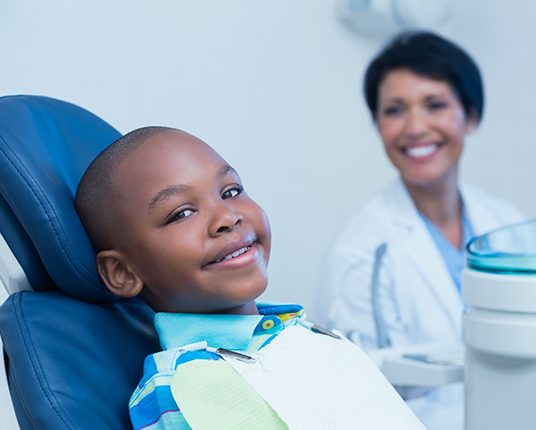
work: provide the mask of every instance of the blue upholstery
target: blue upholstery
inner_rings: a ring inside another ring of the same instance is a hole
[[[130,428],[128,416],[128,399],[141,375],[144,357],[158,350],[158,341],[152,325],[153,311],[140,300],[116,300],[105,288],[97,276],[92,247],[74,209],[73,198],[79,181],[86,168],[99,152],[119,136],[118,132],[96,116],[81,108],[62,101],[36,96],[11,96],[0,98],[0,232],[17,258],[35,291],[13,294],[0,309],[0,330],[7,358],[10,389],[21,429],[91,429],[118,430]]]
[[[141,376],[144,357],[157,350],[158,346],[152,327],[153,313],[141,300],[119,301],[99,305],[80,301],[59,292],[31,292],[25,291],[9,297],[0,312],[0,325],[2,337],[9,361],[8,379],[18,421],[22,430],[33,429],[62,429],[112,430],[131,429],[128,413],[128,400]]]
[[[35,290],[46,290],[55,288],[54,284],[62,290],[78,298],[91,301],[107,301],[116,299],[106,289],[97,275],[92,247],[74,209],[73,200],[80,179],[88,165],[103,149],[120,136],[118,132],[98,117],[77,106],[50,98],[34,96],[10,96],[0,98],[0,193],[9,208],[3,203],[3,211],[1,233],[17,258]],[[28,256],[36,251],[53,281],[43,272],[40,261]]]

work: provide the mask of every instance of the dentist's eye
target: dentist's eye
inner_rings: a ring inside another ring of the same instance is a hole
[[[184,208],[186,209],[181,209],[174,212],[170,215],[166,221],[166,225],[167,224],[174,222],[181,221],[191,216],[194,212],[194,210],[189,208]]]
[[[222,193],[222,199],[227,199],[235,197],[242,193],[243,189],[243,187],[237,184],[236,184]]]
[[[427,108],[431,111],[435,111],[442,110],[448,107],[449,106],[447,102],[441,101],[432,101],[427,104]]]
[[[383,109],[382,111],[382,115],[385,116],[391,117],[399,115],[403,112],[403,107],[398,105],[391,105],[393,106],[388,106]]]

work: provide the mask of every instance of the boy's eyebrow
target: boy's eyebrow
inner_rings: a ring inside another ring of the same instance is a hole
[[[230,172],[235,174],[238,175],[238,174],[234,168],[227,164],[226,164],[218,171],[217,176],[217,177],[221,177],[226,175],[226,174]]]
[[[191,188],[189,185],[180,184],[178,185],[172,185],[162,190],[155,195],[151,200],[149,204],[149,209],[153,209],[162,201],[167,199],[167,198],[175,196],[184,192]],[[230,172],[238,175],[235,169],[229,165],[225,164],[217,173],[216,176],[219,177],[225,176],[226,174]]]
[[[149,209],[152,209],[156,206],[162,201],[170,197],[175,196],[178,194],[183,193],[190,188],[188,185],[179,184],[181,185],[173,185],[166,188],[157,193],[151,200],[149,204]]]

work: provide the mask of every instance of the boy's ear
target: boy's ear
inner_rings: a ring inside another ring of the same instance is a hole
[[[139,276],[135,273],[125,259],[121,252],[114,250],[104,250],[97,253],[96,258],[96,263],[98,272],[101,278],[109,290],[114,294],[121,297],[126,298],[137,296],[143,288],[143,282]]]

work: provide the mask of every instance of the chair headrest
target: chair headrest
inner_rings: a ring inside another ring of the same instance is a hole
[[[0,232],[19,261],[34,290],[48,290],[57,288],[81,300],[99,302],[115,300],[115,296],[108,292],[97,274],[93,247],[75,211],[74,198],[78,184],[86,168],[101,151],[120,136],[119,132],[97,116],[73,104],[46,97],[21,95],[0,98]]]

